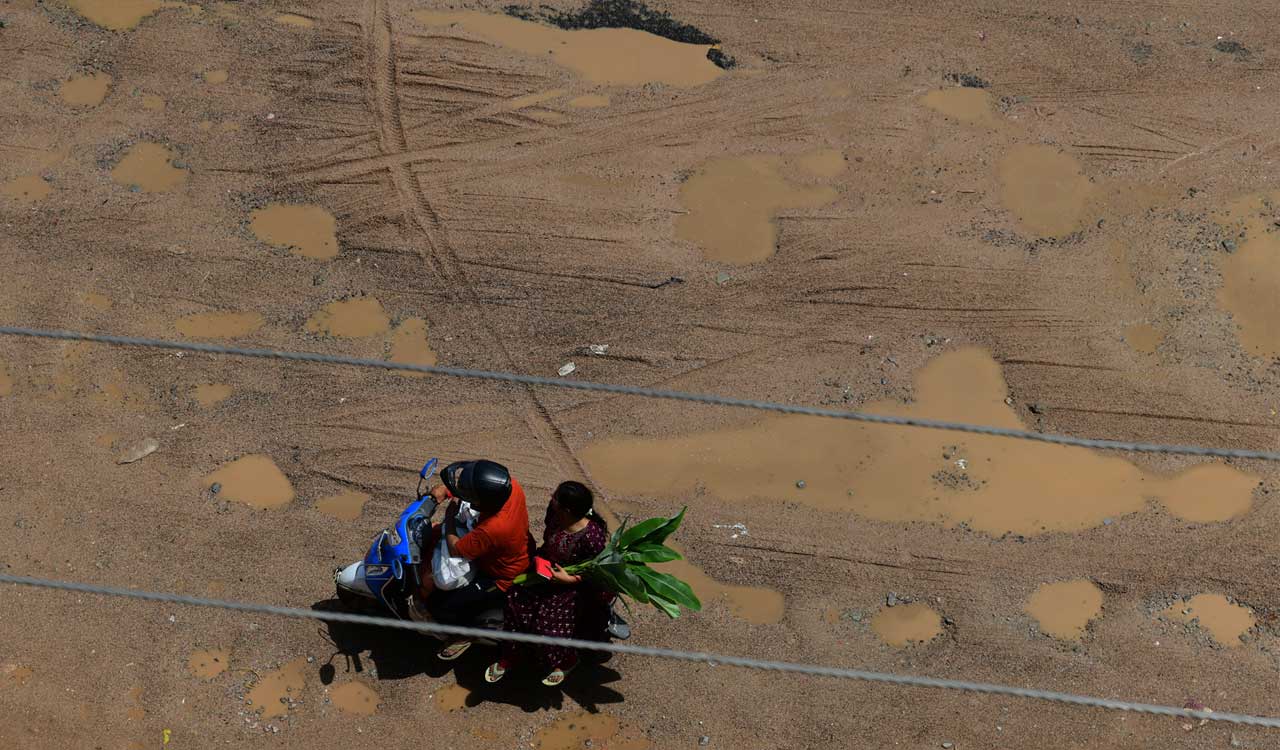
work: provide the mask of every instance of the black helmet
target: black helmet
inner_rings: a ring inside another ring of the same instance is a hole
[[[502,508],[512,492],[512,480],[509,472],[504,466],[488,460],[455,462],[443,468],[439,473],[444,484],[454,496],[467,501],[479,511],[492,514]]]

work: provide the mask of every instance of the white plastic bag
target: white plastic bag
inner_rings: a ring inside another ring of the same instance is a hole
[[[467,586],[474,581],[475,573],[467,559],[450,556],[443,532],[438,544],[433,553],[432,566],[433,579],[437,588],[443,590],[453,590]],[[456,520],[457,531],[460,537],[471,531],[478,518],[478,513],[464,500],[460,505]]]

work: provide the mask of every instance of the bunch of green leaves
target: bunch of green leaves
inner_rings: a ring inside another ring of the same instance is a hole
[[[701,604],[689,585],[672,575],[652,569],[649,565],[683,559],[679,553],[665,545],[665,540],[679,528],[687,508],[683,508],[679,513],[668,518],[660,517],[646,520],[628,528],[625,522],[614,532],[605,548],[593,559],[563,568],[570,575],[579,575],[602,587],[639,602],[653,605],[673,619],[679,616],[681,607],[693,611],[701,610]],[[538,577],[525,574],[515,578],[515,583],[526,585],[543,582]]]

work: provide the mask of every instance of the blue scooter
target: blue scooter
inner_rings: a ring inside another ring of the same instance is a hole
[[[430,478],[439,460],[431,457],[420,471],[415,500],[404,509],[393,526],[384,529],[375,536],[364,559],[333,571],[338,599],[349,608],[381,614],[389,612],[399,619],[409,619],[409,596],[420,588],[419,570],[422,561],[429,558],[433,551],[430,547],[432,527],[431,519],[439,505],[427,492]],[[502,631],[504,616],[501,608],[480,612],[468,626]],[[607,629],[607,637],[624,640],[630,637],[630,626],[612,609]]]

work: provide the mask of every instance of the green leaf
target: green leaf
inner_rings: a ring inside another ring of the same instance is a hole
[[[639,543],[648,543],[661,544],[673,533],[678,529],[687,510],[686,506],[677,514],[669,518],[659,518],[649,519],[633,527],[619,537],[619,546],[624,552]]]
[[[666,614],[672,619],[678,618],[680,614],[680,609],[679,605],[666,599],[659,597],[651,597],[650,602],[658,609]]]
[[[625,562],[644,564],[657,564],[682,559],[681,555],[674,550],[662,544],[642,543],[634,546],[623,555]]]
[[[642,578],[638,574],[639,568],[625,563],[614,564],[597,566],[592,570],[607,581],[610,589],[616,592],[627,596],[643,603],[649,603],[649,590]]]
[[[648,588],[651,598],[655,595],[681,605],[693,611],[701,610],[700,602],[688,584],[669,574],[657,572],[644,566],[635,566],[634,570]]]

